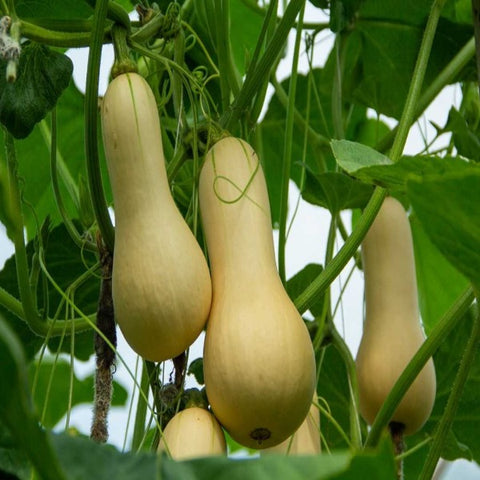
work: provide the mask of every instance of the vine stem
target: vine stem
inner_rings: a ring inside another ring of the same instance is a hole
[[[99,161],[97,135],[98,87],[103,32],[109,4],[108,0],[99,0],[96,4],[88,59],[85,102],[85,148],[88,178],[93,208],[101,235],[108,249],[113,253],[114,243],[114,229],[109,215],[108,208],[103,188]]]
[[[289,93],[289,99],[285,129],[285,137],[283,153],[282,183],[280,194],[279,238],[278,253],[278,269],[281,280],[285,285],[286,281],[285,257],[286,237],[288,210],[289,184],[291,169],[291,162],[293,143],[293,131],[295,106],[296,90],[298,74],[298,65],[302,30],[298,29],[296,34],[292,64],[292,73],[290,78]],[[299,13],[299,23],[303,21],[305,6],[304,4]]]
[[[383,430],[387,425],[396,408],[408,389],[420,372],[430,358],[466,313],[475,298],[472,290],[469,286],[446,313],[430,333],[420,348],[410,361],[396,382],[378,413],[372,425],[365,443],[365,447],[373,447],[377,445]]]
[[[467,380],[480,344],[480,313],[477,308],[476,316],[473,321],[472,331],[468,339],[465,349],[457,374],[453,383],[445,409],[436,429],[433,441],[418,480],[428,480],[432,478],[443,448],[450,430]],[[476,298],[479,299],[479,291],[475,291]]]
[[[258,85],[261,85],[263,79],[267,77],[272,66],[278,57],[298,14],[300,10],[305,3],[305,0],[291,0],[288,5],[280,22],[271,40],[262,56],[259,60],[254,70],[249,74],[247,74],[244,82],[235,101],[231,106],[222,116],[220,120],[220,125],[227,130],[231,128],[233,123],[237,121],[258,91]]]

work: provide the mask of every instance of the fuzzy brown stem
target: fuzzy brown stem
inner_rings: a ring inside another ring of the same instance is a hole
[[[389,429],[394,449],[395,456],[401,455],[405,450],[404,434],[405,426],[403,423],[393,422],[389,422]],[[403,473],[403,461],[400,457],[397,462],[397,476],[398,480],[402,480],[404,476]]]
[[[108,438],[108,424],[107,420],[112,396],[112,375],[115,359],[115,352],[111,346],[116,347],[116,330],[113,305],[112,292],[112,273],[113,257],[101,241],[97,239],[100,255],[100,260],[102,271],[102,277],[99,300],[97,310],[97,326],[99,330],[110,343],[110,346],[102,336],[97,332],[94,333],[94,341],[96,357],[95,391],[94,406],[94,415],[91,428],[91,438],[98,443],[105,443]]]

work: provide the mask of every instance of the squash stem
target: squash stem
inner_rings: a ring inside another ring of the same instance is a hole
[[[295,109],[296,88],[298,75],[298,63],[300,50],[302,29],[298,29],[296,34],[292,64],[292,73],[290,78],[289,91],[289,99],[285,129],[285,138],[283,152],[283,158],[282,181],[280,196],[279,238],[278,253],[278,268],[280,277],[283,283],[286,283],[285,255],[288,209],[289,185],[292,160],[294,115]],[[304,4],[299,13],[299,22],[303,21],[305,6]]]
[[[323,294],[328,287],[343,269],[350,259],[355,254],[381,206],[387,191],[377,186],[374,192],[362,215],[358,221],[356,227],[350,236],[346,240],[342,247],[325,268],[298,297],[294,301],[295,305],[300,313],[304,313],[308,309],[318,296]]]
[[[263,79],[267,78],[271,69],[281,52],[290,31],[300,10],[305,5],[305,0],[291,0],[288,5],[280,22],[271,40],[262,56],[259,60],[255,69],[249,74],[247,74],[244,82],[234,102],[222,116],[219,123],[225,129],[230,130],[234,124],[244,112],[258,91],[258,85],[261,85]]]
[[[451,390],[445,409],[434,433],[434,438],[428,454],[418,480],[424,480],[431,479],[433,475],[449,433],[462,395],[463,390],[474,362],[480,343],[480,311],[477,309],[471,332],[466,345],[465,350],[454,381]],[[476,292],[477,300],[480,298]]]
[[[374,447],[377,445],[383,430],[387,425],[395,410],[408,389],[425,365],[445,339],[464,316],[474,299],[473,290],[469,287],[462,294],[452,306],[444,315],[430,333],[420,348],[410,361],[396,382],[378,413],[372,425],[365,443],[365,448],[370,447]]]
[[[103,31],[109,4],[108,0],[99,0],[96,4],[88,59],[85,104],[85,149],[88,179],[94,212],[101,235],[108,249],[113,253],[114,243],[114,229],[109,215],[108,208],[103,188],[99,160],[97,137],[98,88]]]
[[[441,12],[446,0],[434,0],[427,22],[422,40],[418,57],[415,66],[407,97],[390,154],[390,158],[394,162],[398,161],[402,154],[407,138],[410,129],[415,120],[417,106],[432,46]]]

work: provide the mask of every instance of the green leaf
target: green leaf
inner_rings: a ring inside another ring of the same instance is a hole
[[[331,415],[340,426],[348,438],[350,430],[350,422],[349,411],[350,407],[349,394],[348,377],[345,365],[340,355],[335,347],[331,345],[319,351],[317,355],[317,368],[320,372],[318,377],[317,390],[319,398],[319,403],[322,405],[326,404]],[[321,413],[321,417],[320,422],[322,434],[330,449],[339,448],[345,448],[347,444],[344,439],[335,426],[328,418]]]
[[[392,165],[393,163],[389,158],[370,147],[356,142],[345,140],[331,140],[331,147],[338,165],[348,173],[353,174],[366,167],[384,165]]]
[[[332,150],[339,166],[351,175],[365,183],[375,184],[393,191],[405,191],[408,179],[412,177],[423,178],[430,175],[442,175],[448,173],[472,171],[480,171],[477,164],[469,163],[459,157],[418,156],[410,157],[402,157],[398,162],[393,163],[385,156],[365,145],[344,140],[332,140]]]
[[[82,480],[141,480],[161,478],[157,476],[157,466],[158,458],[156,454],[143,452],[135,453],[121,453],[110,445],[100,445],[83,436],[70,436],[63,434],[52,436],[54,448],[62,466],[69,473],[69,479]]]
[[[11,479],[12,480],[31,480],[32,476],[31,467],[27,457],[25,454],[17,449],[10,449],[0,448],[0,478],[7,480]]]
[[[90,375],[81,380],[71,372],[71,365],[64,360],[58,360],[56,364],[51,361],[43,361],[39,366],[37,362],[30,366],[30,380],[33,388],[33,382],[36,378],[34,400],[37,410],[42,416],[42,424],[48,428],[54,428],[67,412],[69,408],[82,403],[92,403],[93,399],[94,385],[94,376]],[[114,380],[113,387],[112,406],[123,406],[127,403],[128,393],[124,387]],[[72,387],[71,404],[69,407],[70,395],[70,386],[71,379],[73,380]]]
[[[287,281],[286,288],[288,294],[291,299],[297,298],[312,282],[322,271],[323,267],[318,264],[307,264],[302,270],[298,272]],[[323,312],[324,297],[322,296],[317,298],[310,308],[310,312],[315,316],[320,316]]]
[[[309,455],[300,457],[279,455],[266,455],[259,458],[238,460],[222,457],[198,459],[181,462],[175,462],[164,457],[161,463],[161,478],[167,480],[175,480],[180,478],[184,480],[245,480],[272,480],[277,479],[300,480],[310,479],[321,480],[356,480],[365,478],[371,480],[387,480],[396,478],[392,450],[388,441],[384,441],[379,449],[375,451],[363,452],[354,455],[346,451],[339,451],[326,455]]]
[[[452,174],[430,176],[423,179],[413,178],[407,182],[407,192],[414,209],[425,231],[433,243],[452,264],[475,285],[480,286],[480,251],[478,247],[480,243],[480,217],[477,212],[480,204],[480,171],[471,169],[467,171]]]
[[[421,316],[427,335],[453,303],[468,286],[468,282],[464,276],[455,269],[438,250],[428,237],[416,215],[410,215],[410,221],[414,245],[416,270]]]
[[[344,95],[346,100],[373,108],[377,112],[398,119],[402,112],[418,54],[424,27],[431,8],[431,0],[397,0],[386,2],[372,0],[362,3],[352,30],[346,39],[344,48],[345,62],[348,66],[348,75],[344,76]],[[425,89],[437,77],[439,73],[467,42],[471,36],[471,25],[453,22],[446,18],[441,18],[437,30],[423,84]],[[462,79],[471,78],[471,69],[462,72]],[[331,56],[328,64],[335,64],[335,56]]]
[[[39,426],[32,399],[29,392],[26,362],[25,356],[19,339],[4,320],[0,316],[0,388],[3,400],[0,412],[0,418],[8,428],[17,445],[21,447],[35,466],[41,478],[45,480],[64,480],[65,476],[59,467],[56,459],[52,452],[49,435]]]
[[[363,208],[367,203],[373,192],[373,188],[350,177],[342,173],[328,172],[321,174],[313,174],[307,171],[305,185],[302,194],[303,199],[312,204],[320,206],[329,210],[333,213],[339,213],[342,209]]]
[[[97,259],[87,253],[79,251],[69,236],[64,226],[60,225],[50,232],[45,260],[48,271],[63,291],[67,290],[72,283],[88,269],[88,261],[92,266]],[[88,315],[96,312],[100,285],[98,278],[93,272],[85,283],[70,293],[74,295],[74,301],[78,308]],[[43,339],[34,334],[25,323],[0,305],[0,311],[17,334],[21,339],[28,358],[32,358],[43,343]],[[49,315],[53,317],[62,298],[52,284],[40,282],[38,294],[40,309],[49,306]],[[15,262],[15,257],[13,256],[5,262],[4,269],[0,273],[0,286],[15,297],[19,299]],[[87,360],[93,352],[93,331],[88,331],[74,335],[74,349],[75,357],[81,360]],[[71,337],[67,337],[62,343],[59,337],[50,339],[49,348],[53,351],[60,350],[70,354],[71,346]],[[34,251],[34,241],[30,241],[27,246],[28,261],[31,263]],[[64,318],[65,309],[61,309],[59,318]]]
[[[199,385],[203,385],[204,383],[203,359],[204,358],[197,358],[191,362],[188,368],[187,374],[192,375],[194,375],[195,379]]]
[[[15,5],[16,13],[23,18],[44,18],[63,19],[86,18],[93,14],[93,10],[86,1],[72,0],[16,0]]]
[[[247,60],[250,60],[253,55],[255,48],[261,29],[263,21],[263,16],[257,11],[253,11],[240,0],[230,0],[229,4],[231,21],[230,26],[230,32],[231,36],[230,43],[235,63],[240,74],[245,74],[247,65]]]
[[[13,83],[7,83],[5,76],[5,63],[0,70],[0,89],[2,93],[0,99],[0,122],[5,125],[15,138],[25,138],[30,134],[34,127],[55,105],[61,94],[69,84],[73,69],[73,63],[68,57],[58,52],[50,50],[47,46],[31,43],[24,48],[20,57],[17,80]]]
[[[446,132],[452,132],[452,139],[459,154],[465,157],[473,160],[477,162],[480,161],[480,140],[478,136],[479,132],[471,129],[466,120],[453,106],[450,110],[447,123],[443,130]]]

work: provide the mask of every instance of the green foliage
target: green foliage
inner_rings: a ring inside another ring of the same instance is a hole
[[[425,176],[423,180],[415,178],[410,179],[407,184],[407,191],[413,207],[427,234],[437,247],[456,268],[476,286],[480,286],[480,254],[478,250],[480,239],[480,222],[478,214],[478,207],[480,200],[480,171],[473,170],[466,172],[456,172],[443,175]]]
[[[53,51],[44,46],[32,43],[23,48],[19,63],[17,78],[15,82],[11,83],[6,80],[6,66],[3,62],[4,68],[0,68],[0,89],[2,93],[0,99],[0,122],[5,125],[15,138],[25,138],[30,134],[34,127],[55,105],[61,94],[69,84],[73,69],[73,63],[68,57],[58,52]]]

